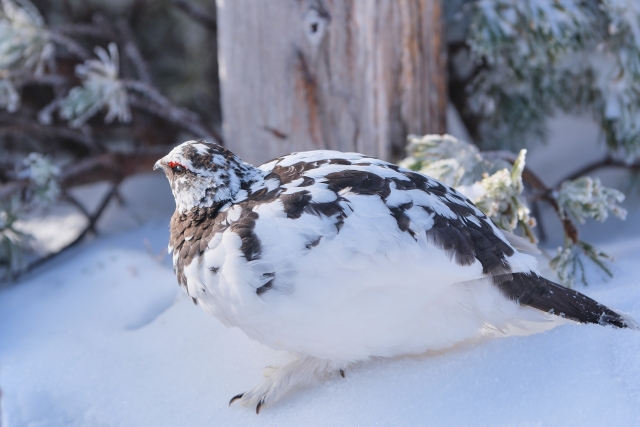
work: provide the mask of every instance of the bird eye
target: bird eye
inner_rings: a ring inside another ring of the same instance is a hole
[[[174,162],[172,161],[168,163],[168,166],[172,169],[173,173],[177,174],[181,174],[185,172],[187,170],[185,166],[177,162]]]

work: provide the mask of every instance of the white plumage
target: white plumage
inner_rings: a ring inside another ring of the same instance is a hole
[[[374,357],[387,357],[443,349],[489,330],[525,330],[530,322],[542,322],[543,328],[564,320],[551,312],[574,320],[628,326],[632,321],[574,291],[566,290],[538,276],[535,259],[513,248],[534,249],[520,238],[503,233],[463,195],[431,178],[367,156],[326,150],[290,154],[254,168],[219,146],[201,141],[189,141],[179,146],[156,164],[167,173],[178,207],[172,219],[170,246],[179,282],[201,307],[226,325],[240,328],[250,337],[273,348],[293,353],[298,359],[288,365],[272,370],[261,385],[232,399],[257,408],[275,401],[291,388],[324,376],[342,373],[348,365]]]

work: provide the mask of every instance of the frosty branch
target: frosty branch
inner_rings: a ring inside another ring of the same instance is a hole
[[[8,161],[0,166],[0,267],[13,276],[23,269],[22,252],[29,247],[32,239],[19,228],[20,218],[31,212],[45,209],[58,199],[74,205],[87,219],[87,225],[70,247],[81,241],[87,234],[96,230],[95,225],[110,200],[118,194],[119,183],[129,175],[150,170],[155,160],[167,151],[177,132],[222,143],[218,133],[203,121],[199,114],[175,104],[155,87],[148,65],[142,55],[130,26],[124,18],[109,20],[96,14],[92,24],[78,23],[49,28],[37,9],[26,0],[1,0],[0,5],[0,140]],[[90,213],[66,191],[72,186],[106,179],[112,183],[112,189],[105,197],[96,212]],[[126,142],[128,148],[123,152],[114,140]],[[27,153],[34,151],[50,152],[48,156]],[[53,257],[56,253],[29,265],[33,266]],[[59,159],[51,154],[67,153]],[[92,52],[87,47],[99,42]],[[200,10],[199,21],[206,15]]]
[[[544,138],[546,134],[545,120],[558,112],[587,113],[594,117],[601,129],[607,146],[626,163],[632,163],[640,152],[640,35],[640,3],[621,0],[464,0],[445,3],[445,7],[459,8],[449,13],[455,17],[452,21],[449,47],[451,100],[457,108],[474,141],[484,149],[517,148]]]
[[[52,164],[50,160],[37,154],[32,154],[22,170],[10,182],[0,185],[0,200],[4,201],[0,215],[0,259],[4,262],[9,278],[15,278],[50,260],[81,242],[90,233],[97,233],[96,224],[109,203],[117,194],[120,184],[126,177],[150,170],[158,157],[170,150],[173,146],[158,146],[142,149],[135,153],[104,153],[89,157],[60,169]],[[87,218],[87,225],[72,242],[55,252],[25,264],[22,252],[28,248],[29,236],[20,231],[17,222],[27,213],[40,209],[45,209],[58,198],[76,207]],[[68,193],[69,189],[78,185],[104,180],[111,182],[111,188],[103,197],[97,209],[90,213],[83,204]]]
[[[497,226],[510,232],[519,231],[534,243],[538,241],[533,232],[536,222],[530,214],[529,203],[538,200],[550,203],[564,227],[564,248],[558,248],[558,255],[550,261],[563,283],[570,286],[577,280],[587,283],[584,266],[585,258],[590,260],[607,273],[612,275],[606,264],[609,257],[581,239],[575,222],[584,223],[586,219],[606,220],[610,212],[623,220],[627,212],[618,205],[624,199],[624,195],[616,190],[602,186],[599,180],[582,176],[576,179],[564,181],[554,188],[548,187],[535,173],[525,166],[526,150],[521,150],[517,156],[507,151],[480,152],[475,146],[447,135],[428,135],[421,137],[409,136],[408,156],[400,163],[404,166],[425,173],[455,187],[473,201]],[[529,187],[527,199],[523,197],[524,182]]]

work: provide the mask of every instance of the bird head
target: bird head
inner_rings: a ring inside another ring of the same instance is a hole
[[[168,154],[155,163],[153,170],[162,169],[169,181],[176,203],[176,210],[180,213],[185,213],[194,208],[204,208],[231,201],[239,190],[243,182],[251,179],[258,171],[250,165],[243,162],[231,152],[216,144],[199,140],[197,141],[188,141],[176,147]]]

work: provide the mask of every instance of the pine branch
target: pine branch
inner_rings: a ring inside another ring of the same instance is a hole
[[[23,269],[12,274],[11,281],[23,275],[59,256],[84,240],[89,233],[97,233],[96,225],[111,200],[118,197],[120,184],[126,178],[141,172],[151,171],[155,162],[173,147],[163,146],[155,146],[153,147],[146,147],[134,153],[106,153],[87,158],[73,164],[65,166],[60,174],[60,182],[62,186],[62,199],[77,208],[88,220],[88,224],[78,235],[74,240],[58,251],[48,254],[30,263]],[[76,185],[105,180],[112,181],[112,186],[109,192],[104,196],[96,210],[92,214],[78,201],[68,193],[68,188]],[[0,186],[0,199],[27,188],[30,182],[26,179],[11,181]]]
[[[150,171],[154,163],[173,147],[161,146],[141,147],[134,143],[136,151],[132,153],[107,152],[108,145],[101,142],[123,138],[129,141],[134,136],[154,134],[146,122],[150,119],[159,124],[170,123],[171,140],[176,129],[223,144],[221,136],[196,113],[174,104],[154,86],[152,76],[139,48],[132,30],[125,18],[112,21],[96,13],[92,24],[69,24],[56,27],[38,27],[46,42],[56,44],[56,52],[53,56],[49,46],[39,55],[31,55],[27,50],[24,57],[37,62],[38,67],[24,66],[6,73],[3,77],[10,78],[8,90],[24,98],[23,107],[12,113],[0,111],[0,137],[11,136],[6,140],[28,140],[31,146],[34,141],[46,145],[49,152],[61,147],[48,147],[51,139],[81,158],[56,170],[52,183],[55,193],[47,202],[56,199],[71,204],[87,218],[87,226],[69,245],[30,264],[19,275],[28,272],[78,244],[90,233],[96,233],[96,225],[110,201],[119,197],[118,189],[121,181],[127,177],[143,171]],[[34,182],[23,174],[12,173],[15,162],[0,172],[0,198],[19,196],[27,202],[34,192]],[[105,180],[114,184],[95,212],[91,212],[77,199],[67,192],[71,186]],[[174,0],[175,6],[211,30],[216,31],[215,15],[210,16],[205,9],[186,0]],[[134,69],[133,75],[135,79],[123,80],[117,59],[109,62],[107,56],[117,58],[117,50],[111,46],[108,53],[99,48],[96,56],[84,46],[117,42],[123,55],[127,57],[126,70]],[[96,114],[106,109],[106,121],[116,118],[123,122],[129,122],[131,107],[149,114],[137,116],[142,119],[125,128],[101,125]],[[70,119],[69,123],[62,123],[53,116],[65,106],[71,101],[70,114],[61,116],[61,120]],[[39,92],[35,97],[28,91],[19,90],[28,85],[34,85]],[[106,89],[117,89],[116,97],[99,89],[109,83],[114,84]],[[128,114],[118,116],[117,106]],[[21,149],[34,150],[29,145]]]
[[[626,163],[622,161],[614,159],[607,155],[605,158],[598,160],[586,165],[574,172],[568,175],[559,181],[558,186],[563,182],[569,180],[573,180],[600,169],[607,168],[618,168],[627,169],[632,172],[636,172],[640,171],[640,162],[630,163]]]
[[[525,166],[522,176],[523,181],[535,190],[531,201],[543,200],[552,206],[563,226],[565,235],[575,244],[579,242],[579,234],[576,226],[563,209],[558,203],[554,195],[554,190],[548,187],[538,175],[529,168]],[[512,153],[508,151],[487,151],[482,154],[490,158],[500,158],[513,164],[517,157]]]

